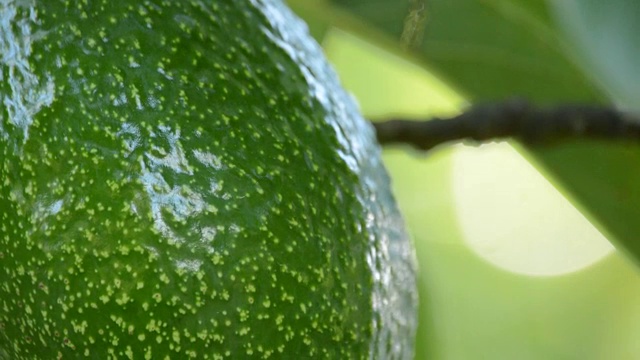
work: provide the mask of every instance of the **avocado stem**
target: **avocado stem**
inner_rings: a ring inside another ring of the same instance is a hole
[[[425,121],[394,118],[373,122],[380,145],[403,144],[425,151],[446,143],[461,141],[473,144],[497,141],[512,138],[530,146],[547,146],[576,139],[623,140],[640,141],[640,115],[621,111],[614,108],[584,104],[563,104],[552,107],[538,108],[521,99],[512,99],[503,102],[474,105],[458,115],[448,118],[435,117]]]

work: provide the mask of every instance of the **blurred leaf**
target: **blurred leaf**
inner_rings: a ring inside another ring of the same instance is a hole
[[[324,37],[331,26],[329,22],[326,21],[324,17],[317,16],[318,9],[327,9],[327,6],[318,6],[319,3],[306,3],[299,1],[288,1],[288,4],[293,11],[297,13],[297,15],[304,18],[307,24],[310,33],[317,41],[321,42]]]
[[[561,29],[565,30],[568,39],[574,47],[578,62],[584,68],[586,73],[605,89],[611,99],[618,104],[636,110],[640,110],[640,75],[638,58],[640,60],[640,42],[638,38],[640,31],[640,1],[612,0],[607,1],[593,0],[572,0],[556,1],[548,0],[549,5],[553,9]]]
[[[640,42],[637,37],[640,32],[640,2],[623,0],[598,1],[594,0],[570,0],[556,1],[548,0],[557,21],[572,46],[570,53],[610,100],[622,107],[640,111],[640,74],[638,63],[640,56]],[[597,220],[630,252],[637,264],[640,258],[640,242],[636,241],[640,225],[637,220],[640,215],[640,170],[640,152],[637,145],[611,144],[592,146],[585,144],[582,150],[577,146],[572,152],[546,149],[533,152],[566,183],[567,187],[592,215]]]
[[[520,95],[539,102],[556,102],[560,100],[576,100],[595,101],[599,96],[577,66],[565,55],[562,40],[558,35],[546,4],[543,0],[525,1],[499,0],[426,0],[428,21],[423,43],[417,51],[431,71],[438,73],[463,91],[471,101],[502,99],[506,96]],[[333,0],[333,2],[348,9],[358,16],[399,41],[410,1],[385,0]]]
[[[483,101],[523,96],[539,104],[573,101],[637,104],[639,75],[634,66],[638,58],[637,26],[640,22],[639,2],[620,0],[603,2],[595,0],[532,1],[498,0],[427,0],[428,20],[423,43],[415,53],[408,56],[442,78],[472,101]],[[636,263],[640,263],[640,243],[634,240],[640,231],[640,187],[639,151],[636,145],[577,141],[550,148],[522,152],[567,195],[604,234],[630,252]],[[384,0],[326,0],[317,2],[315,6],[327,8],[324,14],[316,13],[314,17],[349,30],[389,46],[389,39],[394,39],[397,50],[410,1]],[[343,12],[332,8],[331,4],[351,13],[359,20],[346,21]],[[341,13],[340,19],[334,22],[330,16],[326,16],[329,11]],[[620,43],[611,46],[612,38]],[[573,47],[572,42],[578,42],[578,48]],[[386,33],[386,41],[379,34]],[[606,70],[613,66],[619,66],[614,70]]]

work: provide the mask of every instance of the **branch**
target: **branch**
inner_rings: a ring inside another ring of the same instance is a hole
[[[611,108],[586,105],[569,104],[543,109],[535,108],[524,100],[511,100],[506,102],[473,106],[461,114],[448,119],[434,118],[428,121],[415,121],[400,119],[392,119],[381,122],[373,122],[379,141],[382,145],[404,143],[425,151],[447,142],[466,140],[478,142],[495,141],[506,138],[514,138],[528,145],[545,145],[576,138],[583,138],[613,140],[629,140],[640,141],[640,117],[636,114],[624,113]]]

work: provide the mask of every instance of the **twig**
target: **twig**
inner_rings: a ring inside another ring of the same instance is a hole
[[[506,138],[514,138],[531,145],[549,144],[573,138],[584,138],[612,140],[630,139],[640,141],[640,117],[636,114],[624,113],[611,108],[576,104],[564,105],[543,109],[536,108],[522,100],[511,100],[506,102],[473,106],[461,114],[448,119],[434,118],[428,121],[416,121],[401,119],[393,119],[374,123],[377,133],[378,140],[382,145],[404,143],[425,151],[447,142],[465,140],[473,140],[477,142],[495,141]]]

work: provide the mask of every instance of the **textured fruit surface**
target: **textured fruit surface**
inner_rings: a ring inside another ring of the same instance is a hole
[[[279,1],[60,1],[0,0],[0,359],[68,358],[305,358],[411,358],[416,301],[413,254],[389,188],[371,127],[363,120],[301,24]]]

